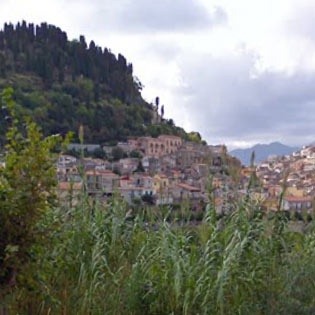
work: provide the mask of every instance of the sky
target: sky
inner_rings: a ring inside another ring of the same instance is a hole
[[[88,41],[93,40],[100,46],[110,48],[114,54],[122,53],[133,65],[134,73],[144,85],[143,96],[149,103],[159,96],[161,104],[165,104],[165,116],[174,120],[176,124],[190,131],[198,131],[209,144],[226,144],[228,148],[247,147],[257,143],[267,143],[278,141],[290,145],[301,145],[315,142],[315,1],[303,0],[109,0],[0,0],[0,24],[24,20],[34,23],[47,22],[63,29],[71,39],[84,35]]]

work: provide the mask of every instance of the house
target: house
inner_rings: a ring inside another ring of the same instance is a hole
[[[181,171],[175,169],[171,170],[169,169],[165,171],[165,175],[168,177],[169,187],[173,187],[177,184],[183,180],[184,180],[185,176]]]
[[[181,200],[197,200],[201,198],[201,191],[199,188],[188,185],[189,184],[179,183],[181,184],[177,184],[172,190],[174,198],[174,199]]]
[[[170,155],[165,155],[161,157],[160,156],[161,166],[161,171],[164,172],[169,169],[174,169],[176,166],[176,158],[174,154],[168,154]]]
[[[138,174],[133,174],[135,175],[130,176],[130,181],[131,185],[134,185],[140,187],[151,189],[153,186],[153,178],[150,176]]]
[[[179,167],[183,168],[190,167],[192,164],[197,163],[204,163],[207,158],[208,154],[208,153],[203,150],[197,149],[199,148],[194,148],[194,146],[191,147],[190,145],[186,144],[183,146],[176,152],[176,165]]]
[[[113,169],[114,169],[118,172],[123,175],[127,175],[132,173],[133,172],[137,169],[139,164],[139,160],[135,158],[124,158],[126,159],[122,159],[117,162],[113,164]]]
[[[150,174],[151,175],[155,174],[161,171],[161,162],[159,158],[155,157],[148,156],[144,156],[141,161],[142,163],[142,165],[146,172]]]
[[[286,188],[285,195],[289,196],[302,197],[306,194],[305,193],[303,189],[298,189],[297,187],[291,186]]]
[[[89,169],[89,170],[98,168],[99,169],[105,169],[109,167],[109,163],[101,159],[90,158],[90,157],[88,158],[84,158],[83,161],[83,165],[85,169]]]
[[[282,203],[283,209],[284,210],[286,211],[293,210],[300,212],[302,210],[311,210],[312,208],[312,204],[313,198],[310,196],[305,196],[301,197],[288,195],[289,196],[285,196]]]
[[[110,171],[106,170],[90,170],[85,173],[87,181],[88,192],[92,194],[112,194],[115,188],[117,188],[119,184],[119,176],[116,174]]]
[[[56,170],[58,181],[68,181],[72,180],[77,182],[81,181],[81,177],[78,171],[77,166],[73,163],[69,163],[65,164],[58,164]]]
[[[128,204],[133,204],[138,198],[138,200],[142,198],[142,197],[146,195],[153,196],[155,195],[155,191],[153,189],[149,189],[142,187],[133,186],[129,186],[127,187],[120,187],[118,190],[121,196],[125,199]]]
[[[82,188],[82,182],[71,182],[73,183],[67,182],[59,182],[58,185],[58,192],[59,198],[64,199],[68,196],[69,196],[69,193],[72,192],[72,196],[75,197],[79,194]]]
[[[58,165],[62,165],[73,164],[77,162],[77,158],[70,155],[60,155],[58,158],[57,163]]]
[[[153,187],[156,192],[161,194],[167,192],[169,187],[169,182],[168,178],[165,174],[159,173],[160,174],[156,174],[153,178]]]
[[[132,184],[132,182],[129,176],[121,176],[119,179],[119,187],[122,188],[126,188],[131,186]]]
[[[267,210],[277,211],[278,207],[279,200],[277,199],[279,198],[275,198],[270,197],[266,198],[263,202],[263,204],[262,204],[264,209]]]

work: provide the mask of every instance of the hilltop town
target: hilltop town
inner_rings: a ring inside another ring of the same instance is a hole
[[[103,152],[106,158],[85,157],[81,159],[72,155],[60,155],[57,162],[57,170],[59,185],[59,190],[62,197],[70,188],[75,192],[81,189],[83,181],[82,175],[85,176],[88,195],[105,198],[112,195],[115,191],[126,200],[128,204],[146,203],[154,205],[171,204],[185,200],[189,200],[191,204],[196,206],[203,202],[208,201],[208,187],[210,175],[219,207],[222,200],[222,186],[232,184],[230,173],[231,166],[240,167],[239,161],[227,155],[225,145],[209,145],[188,141],[183,141],[180,137],[169,135],[161,135],[157,138],[149,137],[130,138],[127,142],[121,142],[114,146],[85,145],[77,144],[69,144],[69,152],[76,152],[83,150],[87,155],[92,152]],[[83,168],[83,174],[78,171],[81,164]]]

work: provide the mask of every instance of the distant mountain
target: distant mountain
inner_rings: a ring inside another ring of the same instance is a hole
[[[244,149],[236,149],[231,151],[230,154],[231,155],[237,158],[245,165],[249,165],[250,163],[251,155],[254,150],[255,152],[255,163],[260,162],[268,158],[269,155],[284,155],[291,154],[296,151],[300,148],[287,146],[278,142],[272,142],[274,143],[266,144],[258,144],[250,148]]]

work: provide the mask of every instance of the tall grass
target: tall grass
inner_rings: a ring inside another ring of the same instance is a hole
[[[161,216],[151,213],[151,209],[139,209],[137,213],[131,214],[127,205],[115,198],[105,204],[98,201],[91,201],[83,192],[77,203],[73,205],[66,202],[55,209],[46,217],[45,224],[50,232],[50,240],[40,261],[33,265],[34,272],[38,272],[38,280],[33,289],[18,292],[9,303],[9,314],[215,314],[315,314],[315,232],[311,223],[308,227],[308,232],[304,234],[292,232],[286,219],[279,214],[262,216],[258,205],[248,197],[233,204],[234,211],[218,220],[211,205],[207,207],[202,223],[197,226],[191,226],[183,224],[173,224]]]

